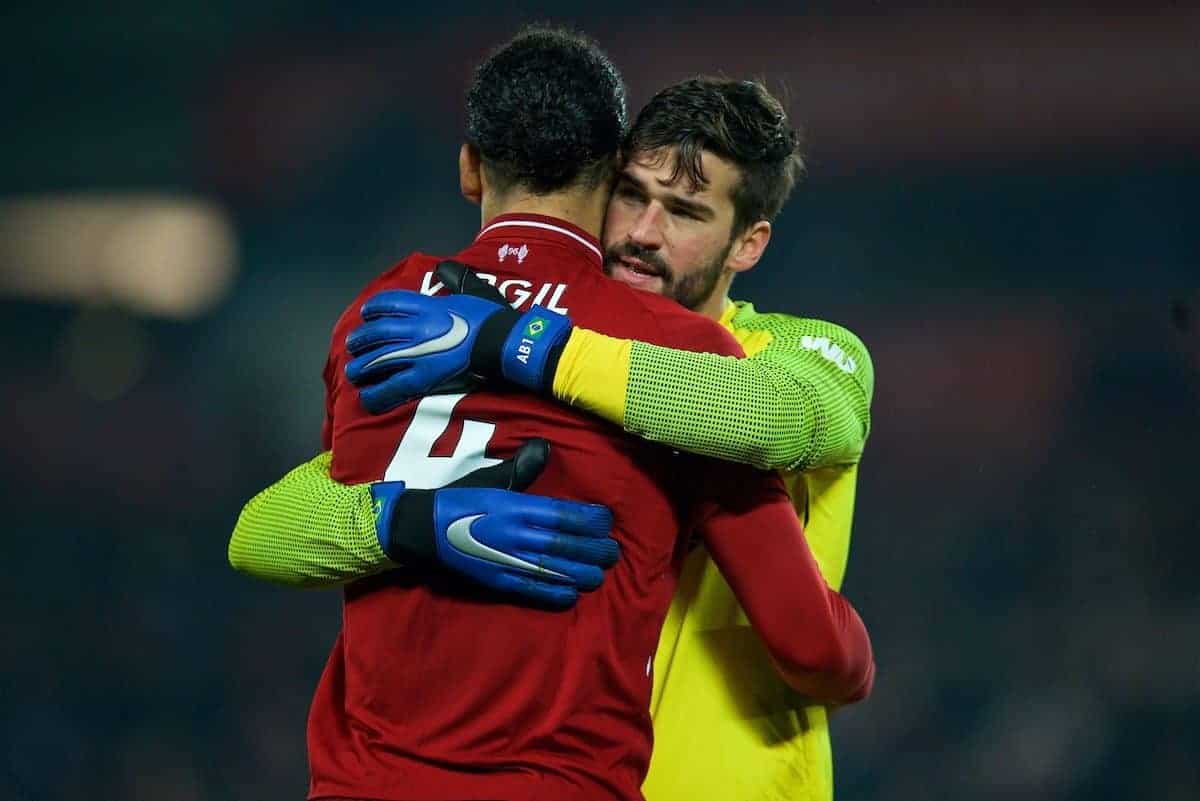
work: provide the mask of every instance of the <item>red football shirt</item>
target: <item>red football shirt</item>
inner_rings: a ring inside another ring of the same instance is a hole
[[[350,483],[399,478],[418,488],[435,488],[512,453],[528,438],[539,436],[551,441],[551,461],[530,492],[610,506],[622,557],[600,588],[563,613],[520,606],[441,571],[409,567],[356,582],[345,590],[343,625],[315,694],[309,722],[310,798],[345,797],[410,801],[639,799],[651,747],[649,707],[651,659],[675,585],[686,533],[695,523],[714,530],[708,545],[736,575],[742,555],[748,560],[742,572],[787,568],[768,548],[738,548],[746,530],[788,525],[798,532],[790,501],[777,478],[729,465],[747,486],[727,513],[697,495],[699,486],[723,494],[706,462],[633,437],[594,417],[523,392],[491,390],[426,398],[377,417],[365,413],[345,376],[345,337],[361,320],[359,310],[366,297],[386,288],[437,292],[436,258],[416,253],[369,284],[335,326],[327,370],[326,447],[333,446],[333,478]],[[519,310],[537,303],[569,313],[576,324],[617,336],[698,351],[741,355],[736,341],[720,326],[663,298],[631,289],[602,275],[600,246],[593,237],[555,218],[508,215],[493,219],[471,246],[453,257],[491,277]],[[807,575],[798,583],[822,595],[783,593],[783,602],[806,606],[800,617],[759,614],[768,644],[791,641],[798,626],[816,631],[821,649],[829,644],[826,628],[846,625],[846,612],[829,599],[801,536],[786,545]],[[776,657],[797,675],[814,663],[802,649]],[[732,576],[735,589],[755,584]]]

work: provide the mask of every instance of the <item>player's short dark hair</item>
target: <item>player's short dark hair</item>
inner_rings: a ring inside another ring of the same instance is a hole
[[[659,91],[639,113],[629,133],[624,147],[626,157],[658,151],[678,147],[671,181],[685,175],[693,188],[708,183],[702,171],[701,155],[705,149],[736,165],[742,177],[733,190],[734,216],[733,235],[759,220],[773,221],[804,172],[801,133],[790,125],[783,105],[761,82],[701,76],[679,82]]]
[[[578,184],[593,188],[610,179],[628,124],[624,85],[619,71],[593,40],[569,30],[531,25],[491,53],[477,69],[466,98],[467,142],[479,150],[483,165],[500,193],[517,186],[542,195]]]

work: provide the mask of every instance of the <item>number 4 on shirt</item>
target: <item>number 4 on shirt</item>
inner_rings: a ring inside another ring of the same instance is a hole
[[[449,426],[455,407],[467,394],[428,395],[420,401],[410,424],[401,440],[384,476],[384,481],[404,481],[408,489],[435,489],[443,487],[478,469],[498,464],[503,460],[484,456],[485,450],[495,430],[495,424],[476,420],[464,420],[462,433],[453,452],[447,456],[430,456],[434,444],[445,432]]]

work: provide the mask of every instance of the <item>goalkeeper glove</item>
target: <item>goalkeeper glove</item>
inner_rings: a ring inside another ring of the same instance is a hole
[[[376,531],[381,547],[393,561],[438,563],[487,587],[553,607],[568,608],[578,600],[579,592],[594,590],[602,583],[604,570],[615,564],[619,556],[618,542],[609,536],[613,520],[608,507],[527,494],[523,492],[542,472],[550,455],[547,441],[534,438],[524,443],[514,456],[494,466],[479,469],[444,488],[433,490],[406,489],[404,482],[377,482],[370,487],[375,507]]]
[[[534,392],[549,392],[555,371],[571,330],[570,318],[537,305],[523,313],[510,308],[499,291],[458,262],[444,261],[435,269],[438,277],[454,294],[437,298],[405,290],[381,291],[367,300],[361,309],[364,322],[349,334],[345,343],[353,359],[346,366],[346,377],[360,389],[360,401],[370,413],[381,414],[424,394],[466,390],[474,379],[503,378]]]

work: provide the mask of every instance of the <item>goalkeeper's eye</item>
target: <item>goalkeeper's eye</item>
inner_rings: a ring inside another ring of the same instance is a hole
[[[621,181],[614,192],[621,199],[633,202],[645,202],[645,196],[638,188],[626,181]]]

